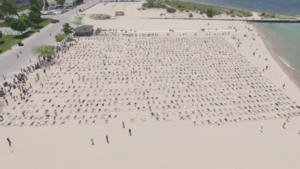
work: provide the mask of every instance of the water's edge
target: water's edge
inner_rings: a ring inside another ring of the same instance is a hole
[[[300,74],[291,67],[285,63],[284,62],[275,51],[274,48],[276,48],[276,45],[271,41],[267,41],[265,37],[267,36],[261,31],[259,27],[259,23],[256,23],[252,25],[256,28],[256,30],[260,35],[260,37],[264,43],[272,57],[276,62],[282,69],[284,72],[293,82],[298,88],[300,91]],[[268,43],[269,42],[271,43]]]

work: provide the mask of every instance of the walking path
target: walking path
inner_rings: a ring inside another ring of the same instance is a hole
[[[41,30],[40,33],[36,33],[23,41],[22,41],[25,45],[21,47],[16,45],[12,47],[13,48],[0,55],[0,76],[5,75],[7,79],[12,79],[14,75],[18,73],[20,69],[25,67],[31,64],[29,59],[33,62],[37,61],[37,58],[33,56],[31,50],[32,46],[41,45],[55,45],[56,47],[55,34],[62,33],[61,31],[63,24],[67,23],[71,23],[77,15],[76,9],[61,15],[52,16],[52,18],[60,20],[60,22],[55,24],[50,24]],[[77,10],[86,8],[100,2],[97,0],[92,0],[80,6],[79,6]],[[5,80],[2,78],[0,78],[0,84]],[[21,57],[17,58],[17,56],[18,55]],[[21,50],[22,54],[19,54]]]

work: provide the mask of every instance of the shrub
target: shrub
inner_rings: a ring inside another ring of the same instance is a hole
[[[147,8],[148,7],[148,3],[144,3],[143,2],[142,7]]]
[[[272,13],[271,18],[275,18],[275,14],[273,14]]]
[[[261,15],[261,16],[265,16],[266,13],[264,11]]]
[[[214,16],[214,12],[213,9],[208,9],[206,12],[207,16],[209,17],[213,17]]]
[[[189,17],[193,17],[193,14],[191,13],[190,12]]]
[[[148,3],[148,8],[154,8],[154,0],[149,0]]]
[[[234,13],[233,9],[231,9],[229,13],[232,14]]]
[[[173,8],[167,8],[167,12],[171,13],[175,13],[177,11]]]

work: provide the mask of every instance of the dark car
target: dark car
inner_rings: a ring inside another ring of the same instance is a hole
[[[56,23],[60,21],[56,19],[55,18],[52,22],[52,23]]]
[[[18,46],[24,46],[24,45],[21,41],[20,43],[19,41]]]

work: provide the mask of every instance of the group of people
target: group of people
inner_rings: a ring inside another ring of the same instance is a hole
[[[21,74],[21,86],[17,92],[21,92],[26,86],[21,99],[17,98],[11,99],[12,104],[1,112],[3,119],[0,125],[5,126],[40,126],[71,123],[78,124],[94,124],[98,121],[107,125],[109,120],[128,119],[138,119],[142,122],[151,121],[156,122],[177,120],[182,121],[191,120],[191,124],[218,125],[230,122],[266,120],[276,118],[285,118],[300,115],[296,110],[300,108],[282,90],[277,87],[260,71],[248,61],[246,57],[238,53],[222,36],[227,34],[219,34],[213,37],[201,36],[169,36],[157,34],[131,36],[113,31],[101,34],[97,36],[79,38],[67,46],[60,57],[55,58],[55,64],[39,74]]]

